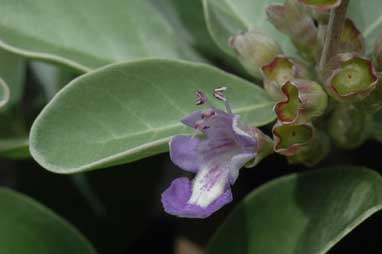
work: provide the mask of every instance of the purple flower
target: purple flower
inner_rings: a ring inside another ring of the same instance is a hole
[[[206,218],[226,204],[232,201],[232,195],[230,186],[234,184],[239,174],[239,169],[256,156],[258,143],[257,141],[256,128],[251,128],[243,124],[240,120],[239,115],[233,114],[227,101],[224,95],[225,87],[215,89],[214,96],[219,100],[224,101],[227,112],[218,109],[210,105],[207,110],[193,112],[183,118],[181,121],[186,125],[197,130],[193,135],[176,135],[170,141],[170,156],[172,161],[182,169],[197,174],[192,181],[186,177],[181,177],[174,180],[169,187],[162,193],[162,203],[166,212],[180,217],[197,218]],[[207,103],[207,98],[201,91],[197,92],[198,99],[197,104],[199,105]]]

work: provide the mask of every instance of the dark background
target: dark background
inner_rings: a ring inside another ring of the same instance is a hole
[[[165,214],[162,209],[160,202],[160,194],[167,186],[174,177],[181,175],[182,171],[171,164],[166,153],[130,164],[91,172],[75,176],[61,175],[51,173],[38,166],[33,160],[13,161],[6,160],[0,161],[2,168],[0,175],[1,183],[28,195],[34,198],[55,211],[76,226],[94,245],[100,253],[173,253],[175,240],[182,236],[199,245],[204,246],[217,227],[240,199],[252,190],[264,183],[277,177],[293,172],[311,170],[300,166],[288,165],[283,157],[274,155],[268,158],[255,168],[242,170],[239,179],[233,188],[235,202],[224,208],[208,219],[200,220],[181,219]],[[368,253],[382,253],[381,243],[382,213],[378,212],[358,227],[330,251],[331,254]],[[328,159],[319,166],[333,165],[333,162],[360,165],[375,169],[379,168],[380,160],[376,152],[381,149],[382,145],[376,142],[367,142],[363,147],[354,152],[333,151]],[[96,197],[85,197],[75,183],[84,176],[87,178]]]

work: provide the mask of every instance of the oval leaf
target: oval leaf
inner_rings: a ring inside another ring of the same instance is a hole
[[[6,49],[28,57],[52,61],[70,66],[81,71],[87,71],[110,63],[147,57],[179,58],[193,60],[200,59],[186,42],[180,39],[175,31],[169,24],[148,1],[124,0],[92,0],[90,5],[89,0],[22,0],[16,1],[0,0],[0,46]]]
[[[69,254],[93,254],[95,251],[88,241],[73,227],[61,218],[48,209],[26,196],[4,188],[0,188],[0,252],[3,254],[28,254],[32,253],[45,254]]]
[[[195,99],[195,90],[201,89],[208,93],[218,86],[223,84],[228,87],[227,95],[233,106],[235,112],[241,114],[242,118],[253,125],[262,125],[270,122],[275,118],[272,110],[273,102],[262,89],[250,83],[204,64],[194,64],[180,61],[164,60],[144,60],[135,62],[111,65],[91,73],[82,76],[72,82],[57,94],[38,117],[32,127],[30,139],[32,156],[45,168],[52,171],[62,173],[69,173],[98,168],[125,163],[166,151],[169,137],[176,134],[192,131],[180,123],[180,118],[193,111],[201,109],[194,105]]]
[[[364,220],[382,208],[382,178],[378,173],[364,168],[356,167],[338,167],[299,174],[295,174],[280,178],[268,183],[251,193],[239,206],[226,221],[209,244],[209,254],[249,254],[256,253],[279,254],[316,254],[325,253],[336,243]]]

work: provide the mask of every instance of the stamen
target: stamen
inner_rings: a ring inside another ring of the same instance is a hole
[[[223,86],[221,87],[217,87],[219,88],[214,89],[214,97],[219,100],[224,102],[226,109],[229,114],[232,114],[232,111],[230,105],[227,100],[224,94],[224,93],[227,88],[228,87]]]
[[[196,93],[197,98],[196,105],[202,105],[206,103],[207,102],[207,98],[203,92],[199,90],[197,90]]]
[[[214,94],[213,94],[215,98],[222,101],[226,101],[226,99],[224,95],[224,92],[227,88],[223,86],[224,87],[219,87],[215,89],[214,90]]]
[[[214,116],[216,114],[214,109],[210,108],[209,109],[202,111],[202,119],[204,119]]]

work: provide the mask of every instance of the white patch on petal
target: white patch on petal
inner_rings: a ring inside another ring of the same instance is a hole
[[[228,169],[219,168],[213,169],[205,167],[201,169],[196,176],[193,181],[192,195],[187,203],[192,204],[205,208],[209,206],[213,202],[221,195],[224,193],[225,189],[228,179]]]
[[[240,125],[240,117],[239,115],[235,115],[233,119],[233,122],[232,127],[235,133],[236,133],[242,136],[247,137],[251,139],[253,138],[249,133],[245,132],[241,126]]]
[[[236,155],[231,159],[232,168],[230,171],[230,176],[229,180],[231,185],[233,185],[237,179],[239,175],[239,170],[249,161],[255,157],[255,154],[253,153],[244,153]]]

